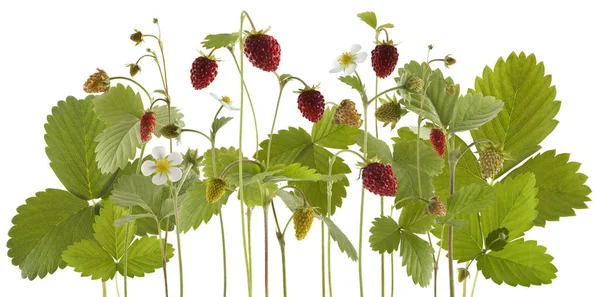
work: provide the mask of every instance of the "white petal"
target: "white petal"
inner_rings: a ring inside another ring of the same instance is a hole
[[[181,164],[183,160],[182,154],[178,152],[174,152],[170,154],[169,154],[167,158],[167,159],[172,167],[173,166]]]
[[[180,180],[182,176],[182,171],[180,168],[176,167],[171,167],[168,172],[168,176],[169,178],[172,182],[176,182]]]
[[[154,175],[152,179],[152,182],[157,185],[162,185],[166,183],[167,181],[167,175],[166,175],[162,173],[157,173],[159,174]]]
[[[341,64],[337,63],[334,68],[329,71],[331,73],[337,73],[342,71],[343,70],[343,66]]]
[[[155,162],[150,160],[145,160],[141,167],[141,170],[144,176],[148,176],[154,173],[156,169],[156,164]]]
[[[362,47],[358,44],[353,44],[355,45],[352,45],[350,52],[353,55],[359,52],[361,48]]]
[[[236,107],[234,107],[230,105],[229,106],[229,110],[234,111],[239,111],[240,109]]]
[[[220,101],[221,99],[221,97],[214,93],[210,93],[211,96],[216,99]]]
[[[166,148],[162,146],[156,146],[158,147],[154,147],[152,151],[152,156],[156,159],[164,159],[167,154]]]
[[[337,59],[333,62],[332,66],[334,67],[338,67],[336,66],[340,65],[340,62],[339,62],[342,57],[342,55],[339,55]]]
[[[353,74],[355,70],[357,65],[353,63],[353,64],[348,65],[345,69],[345,75],[351,75]]]
[[[219,100],[219,101],[223,107],[229,109],[227,110],[231,110],[231,108],[229,104],[223,100]]]
[[[367,57],[367,53],[365,52],[361,52],[354,55],[353,60],[356,63],[361,63],[365,61]]]

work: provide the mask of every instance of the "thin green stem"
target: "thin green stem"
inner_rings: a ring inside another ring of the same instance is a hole
[[[398,90],[404,88],[404,86],[396,86],[383,91],[379,93],[375,96],[367,101],[368,103],[369,104],[370,104],[382,95],[383,95],[389,92]]]
[[[271,205],[275,222],[276,224],[277,233],[276,233],[282,256],[282,265],[283,285],[284,297],[287,297],[287,283],[286,274],[285,253],[285,241],[283,237],[283,235],[281,231],[275,207],[273,201],[271,201]]]
[[[243,61],[244,46],[242,40],[243,23],[246,13],[242,12],[240,21],[239,36],[240,58],[240,62],[238,68],[240,75],[240,110],[239,133],[239,149],[238,160],[240,164],[243,160],[243,154],[242,150],[243,140],[243,118],[244,96],[244,88],[245,84],[244,80]],[[242,227],[242,232],[246,270],[248,295],[250,297],[252,296],[252,286],[249,267],[248,250],[246,239],[246,229],[244,219],[244,203],[245,205],[244,194],[243,167],[239,165],[239,187],[240,207]],[[237,59],[231,49],[231,53],[235,60]],[[237,60],[235,65],[238,65]]]
[[[326,295],[326,285],[325,264],[325,230],[324,223],[325,222],[321,221],[321,272],[322,292],[322,296],[325,297]]]
[[[197,130],[191,129],[181,129],[181,132],[191,132],[196,133],[204,137],[210,142],[212,143],[214,141],[209,136],[202,132]]]
[[[148,98],[151,104],[153,103],[153,99],[150,95],[150,94],[141,84],[134,80],[127,77],[117,76],[115,77],[110,77],[109,80],[125,80],[131,82],[135,84],[141,89],[144,91]]]
[[[246,11],[242,11],[242,22],[245,16],[248,20],[251,26],[253,31],[256,31],[254,24],[251,18],[247,12]]]
[[[231,163],[226,167],[224,169],[220,176],[220,178],[223,178],[228,171],[234,166],[243,163],[249,163],[254,164],[260,167],[263,172],[265,169],[263,165],[259,162],[254,160],[250,160],[245,159],[241,160],[237,160]],[[243,167],[244,166],[239,166],[239,170],[241,171]]]
[[[332,280],[331,257],[331,233],[328,228],[327,252],[327,263],[328,279],[329,297],[333,297],[332,288]],[[333,182],[329,181],[327,184],[327,216],[330,220],[331,217],[332,207],[331,201],[332,203],[332,190]],[[329,162],[328,175],[332,176],[332,171],[333,165],[337,156],[338,155],[334,155],[334,157],[330,158]]]
[[[438,283],[437,283],[439,267],[439,263],[441,254],[441,250],[443,245],[445,226],[446,225],[442,225],[442,229],[440,239],[440,244],[438,248],[437,256],[434,262],[434,297],[437,297],[437,287]]]
[[[173,196],[173,200],[175,223],[175,229],[177,245],[178,253],[179,274],[180,284],[180,296],[183,297],[184,288],[183,283],[183,265],[181,244],[180,237],[179,224],[178,197],[182,187],[186,180],[188,175],[192,168],[189,164],[184,173],[182,178],[179,183]]]
[[[462,297],[467,297],[467,279],[464,279],[462,283],[463,283],[462,292]]]
[[[480,270],[476,270],[474,279],[471,292],[471,297],[474,297],[475,290],[478,277],[479,271]]]
[[[362,264],[363,256],[362,258],[363,236],[363,229],[364,211],[364,207],[365,189],[363,184],[361,190],[361,199],[359,225],[359,255],[358,259],[359,273],[359,279],[360,297],[364,296],[363,280],[362,271]],[[367,160],[368,156],[367,154],[368,150],[368,107],[366,103],[363,103],[364,124],[363,153],[363,160]]]
[[[384,297],[385,295],[385,257],[383,253],[381,255],[381,296]],[[380,216],[382,216],[383,218],[384,212],[384,197],[380,195]],[[377,75],[375,75],[375,94],[379,93],[378,92],[379,79]],[[379,138],[377,121],[375,121],[375,138]],[[377,110],[378,102],[378,100],[375,100],[375,110]],[[386,38],[387,36],[387,30],[386,32]]]
[[[453,256],[453,226],[449,226],[448,231],[448,251],[449,273],[450,297],[454,297],[454,279]],[[450,198],[454,193],[455,177],[455,173],[456,163],[453,161],[449,161],[450,181]]]
[[[253,283],[253,271],[252,252],[252,227],[251,229],[252,223],[252,210],[250,207],[246,207],[247,222],[248,246],[249,264],[249,268],[250,282]]]
[[[103,297],[107,297],[107,291],[106,282],[104,281],[102,281],[102,295]]]
[[[161,228],[160,223],[161,222],[157,222],[157,227],[161,252],[162,261],[163,275],[165,291],[165,296],[168,297],[169,293],[168,292],[168,284],[166,268],[166,251],[165,247],[166,243],[166,239],[164,243],[163,241]]]
[[[115,274],[115,287],[117,295],[117,297],[120,297],[120,295],[121,297],[118,283],[118,274]]]
[[[335,155],[334,153],[334,161],[336,157],[342,153],[346,152],[351,153],[357,156],[358,156],[361,161],[366,162],[366,157],[363,155],[362,155],[355,151],[348,149],[341,149],[343,150],[339,150]],[[367,134],[365,132],[365,139]]]
[[[269,255],[268,230],[268,209],[269,209],[268,205],[264,205],[266,206],[263,206],[264,218],[264,237],[265,253],[264,257],[265,259],[265,265],[264,269],[265,277],[265,297],[269,296]]]
[[[221,229],[221,234],[223,262],[223,296],[227,296],[227,264],[225,236],[224,223],[223,225],[222,211],[220,211],[219,214],[219,218]]]
[[[393,297],[394,295],[394,260],[394,256],[395,255],[391,254],[390,255],[391,268],[390,266],[391,274],[391,281],[390,296]]]
[[[267,149],[266,166],[268,168],[270,168],[270,157],[271,153],[272,139],[275,126],[281,99],[283,90],[284,89],[284,85],[280,84],[280,87],[274,115],[269,137]]]
[[[243,87],[242,94],[245,90],[245,93],[248,98],[252,112],[255,129],[255,137],[256,151],[258,151],[259,136],[258,131],[258,127],[255,110],[251,97],[246,84],[244,80],[242,78],[242,89]],[[243,47],[240,55],[240,59],[239,64],[235,55],[231,49],[230,52],[237,67],[238,71],[243,78]]]

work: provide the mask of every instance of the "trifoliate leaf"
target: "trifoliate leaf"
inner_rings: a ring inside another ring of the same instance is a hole
[[[511,160],[505,160],[503,170],[496,176],[500,176],[540,149],[539,143],[553,131],[558,123],[554,118],[560,107],[560,101],[555,101],[556,89],[551,84],[551,76],[544,74],[545,70],[543,62],[538,63],[534,54],[527,56],[523,53],[517,54],[513,52],[506,60],[500,57],[493,69],[486,67],[483,72],[482,78],[477,78],[475,82],[475,92],[480,92],[485,96],[492,96],[504,102],[504,107],[496,118],[476,130],[470,131],[474,140],[488,139],[496,143],[504,143],[504,152],[512,156]]]
[[[291,127],[287,130],[281,130],[276,134],[272,135],[272,140],[270,163],[271,167],[279,164],[290,165],[296,163],[315,169],[317,173],[324,175],[329,175],[329,159],[334,155],[319,145],[312,142],[311,136],[302,128],[293,128]],[[326,215],[327,209],[327,181],[294,181],[288,183],[300,188],[306,196],[310,205],[316,208],[316,211],[322,215]],[[345,176],[341,181],[333,183],[332,190],[332,214],[342,203],[342,198],[346,196],[346,191],[345,187],[349,185],[348,179]],[[342,174],[346,174],[351,172],[349,167],[343,163],[343,158],[337,157],[332,168],[332,175]],[[266,164],[268,141],[263,141],[260,145],[261,149],[258,153],[257,158]]]
[[[202,182],[197,182],[187,190],[187,197],[181,204],[179,216],[180,228],[180,232],[188,232],[192,227],[195,231],[202,223],[208,223],[213,216],[219,214],[222,206],[227,203],[228,198],[231,194],[231,191],[227,191],[223,197],[214,203],[208,202],[206,198],[206,184]]]
[[[367,158],[370,159],[377,157],[380,161],[387,164],[391,164],[393,160],[393,157],[391,152],[390,147],[385,141],[379,139],[368,133],[367,138],[368,136],[367,143]],[[356,139],[357,143],[360,147],[362,152],[364,153],[364,134],[363,130],[360,130],[360,134]]]
[[[398,181],[398,192],[396,196],[396,202],[405,198],[419,196],[419,186],[417,172],[417,140],[407,140],[398,142],[394,146],[394,150],[392,167]],[[443,161],[431,147],[421,141],[419,148],[420,154],[420,169],[422,193],[423,197],[428,198],[432,197],[434,189],[432,182],[432,176],[440,174],[443,170],[444,165]]]
[[[388,216],[384,216],[376,218],[372,223],[373,225],[370,229],[371,236],[369,238],[370,245],[373,250],[383,254],[384,252],[391,253],[398,250],[400,243],[400,228],[397,222],[392,218]]]
[[[452,217],[457,214],[462,213],[477,213],[486,209],[494,203],[496,195],[495,196],[494,188],[488,185],[474,184],[458,188],[448,201],[447,217]]]
[[[121,84],[117,84],[116,86],[111,88],[107,93],[97,96],[93,99],[94,107],[97,117],[108,125],[112,125],[135,118],[139,120],[142,116],[144,112],[144,109],[140,95],[134,92],[132,88],[128,86],[126,87]]]
[[[536,198],[538,191],[535,187],[536,179],[532,173],[519,175],[514,178],[506,178],[501,182],[494,185],[496,196],[496,202],[481,213],[483,232],[487,234],[498,228],[505,227],[510,231],[510,240],[521,237],[525,232],[533,227],[534,221],[538,214],[536,210],[538,199]]]
[[[352,76],[340,76],[339,79],[342,82],[346,84],[360,93],[364,93],[365,92],[365,88],[364,83],[363,85],[357,76],[350,75]]]
[[[64,101],[60,101],[52,110],[52,114],[47,117],[47,122],[44,126],[46,133],[44,137],[47,145],[46,153],[50,161],[50,165],[58,178],[69,192],[78,197],[87,200],[97,198],[105,194],[115,178],[115,174],[102,174],[96,162],[96,148],[98,143],[93,140],[103,131],[106,126],[103,122],[99,120],[93,110],[92,95],[83,100],[78,100],[73,97],[69,97]]]
[[[587,208],[586,202],[590,201],[589,195],[591,191],[585,183],[588,177],[582,173],[578,172],[581,164],[576,162],[569,162],[569,154],[556,154],[556,150],[551,150],[538,155],[530,159],[522,165],[509,174],[509,177],[515,177],[520,174],[531,172],[535,174],[536,186],[539,190],[537,196],[539,200],[537,207],[538,215],[533,223],[538,226],[545,226],[547,221],[558,221],[560,217],[575,216],[575,209],[583,209]]]
[[[493,251],[501,251],[507,245],[508,241],[509,231],[508,229],[503,227],[504,228],[499,228],[492,231],[486,236],[485,243],[487,249]]]
[[[520,285],[528,287],[532,285],[550,284],[556,276],[557,269],[551,262],[554,258],[547,254],[545,247],[537,245],[537,241],[524,241],[524,239],[519,239],[508,244],[503,250],[496,252],[491,252],[477,258],[477,267],[487,279],[492,279],[495,283],[500,284],[505,283],[512,286]]]
[[[406,205],[402,209],[399,221],[399,225],[404,231],[412,233],[420,234],[424,234],[431,229],[436,216],[430,214],[426,214],[426,210],[427,204],[420,200],[412,200]]]
[[[26,204],[17,207],[18,214],[12,218],[13,227],[7,232],[10,237],[7,243],[8,255],[12,260],[12,264],[20,267],[22,277],[32,280],[38,277],[43,278],[48,274],[54,273],[57,269],[66,267],[66,262],[62,260],[61,254],[66,250],[68,246],[83,239],[93,239],[93,233],[92,224],[94,220],[94,208],[85,201],[76,197],[70,193],[62,190],[49,189],[44,192],[39,192],[33,197],[26,200]]]
[[[312,138],[312,142],[319,145],[327,148],[342,149],[346,149],[351,145],[356,143],[356,137],[360,134],[360,130],[358,128],[342,125],[333,124],[332,120],[334,113],[334,109],[328,107],[324,112],[322,119],[313,125],[311,136]]]
[[[317,214],[315,214],[315,218],[322,220],[327,226],[329,233],[331,237],[338,245],[341,251],[347,255],[351,260],[356,261],[358,260],[358,256],[356,251],[354,247],[350,241],[344,233],[335,224],[335,223],[328,218]]]
[[[89,240],[84,240],[71,245],[63,254],[63,259],[73,267],[76,272],[80,272],[82,277],[91,276],[92,280],[100,279],[104,282],[113,278],[116,273],[117,266],[114,261],[113,257],[102,248],[102,246],[95,241]]]
[[[150,177],[148,177],[135,174],[121,177],[114,186],[113,192],[110,198],[117,206],[128,207],[139,207],[146,213],[150,214],[157,222],[166,218],[173,209],[173,205],[169,195],[167,187],[163,186],[158,186],[153,183]]]
[[[152,108],[156,118],[156,125],[154,131],[154,135],[158,137],[160,136],[160,130],[166,125],[172,123],[176,124],[180,128],[184,128],[185,124],[182,119],[184,116],[179,110],[178,108],[171,106],[170,111],[171,109],[171,117],[169,120],[169,110],[166,105],[163,105]]]
[[[164,239],[162,241],[155,237],[144,236],[135,240],[128,249],[127,262],[127,275],[130,277],[142,277],[147,273],[151,273],[162,267],[162,259],[161,244],[165,244]],[[165,251],[167,261],[174,256],[174,247],[170,244],[166,244]],[[124,272],[124,257],[122,257],[117,266],[118,270],[122,275]]]
[[[412,277],[413,282],[420,285],[422,288],[428,286],[432,277],[433,269],[433,249],[430,247],[428,242],[409,232],[401,232],[400,255],[402,258],[402,266],[407,266],[407,275]]]
[[[210,34],[205,37],[205,39],[200,43],[207,49],[217,49],[225,47],[231,46],[236,43],[239,38],[239,33],[235,32],[233,33]]]
[[[100,211],[100,215],[95,217],[95,222],[93,225],[94,233],[94,237],[99,245],[114,259],[119,259],[124,253],[124,249],[126,234],[128,240],[127,244],[129,245],[133,241],[136,227],[134,223],[130,224],[129,232],[127,235],[126,232],[127,226],[115,226],[114,222],[127,214],[127,210],[124,208],[114,206],[113,202],[109,200],[104,203],[103,207]]]
[[[455,133],[475,129],[495,118],[498,113],[502,110],[503,102],[491,96],[484,96],[480,93],[475,94],[467,94],[458,98],[454,106],[453,114],[449,126],[448,133]]]
[[[378,28],[377,27],[377,18],[375,13],[371,11],[367,11],[365,12],[364,12],[357,14],[358,17],[368,25],[374,29]]]

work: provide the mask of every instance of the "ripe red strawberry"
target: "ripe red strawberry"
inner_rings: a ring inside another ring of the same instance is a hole
[[[393,44],[389,43],[378,43],[371,53],[371,58],[372,66],[378,78],[384,78],[390,75],[394,70],[397,64],[399,55],[397,49]]]
[[[152,132],[153,134],[156,124],[156,118],[154,113],[150,111],[148,111],[141,117],[140,124],[140,133],[141,139],[144,144],[148,142],[152,137]]]
[[[192,85],[196,90],[200,90],[205,88],[213,82],[218,72],[218,65],[216,61],[213,57],[201,56],[194,60],[191,70],[191,81]]]
[[[244,51],[245,55],[252,64],[254,66],[264,71],[269,72],[276,71],[279,64],[281,51],[280,46],[276,39],[269,35],[260,32],[255,34],[250,34],[246,37],[244,45]]]
[[[362,168],[362,178],[364,187],[371,192],[377,195],[384,196],[395,196],[398,189],[397,180],[395,175],[390,164],[385,164],[378,162],[373,162]]]
[[[300,90],[300,94],[298,97],[298,108],[301,112],[303,116],[309,120],[314,123],[318,122],[322,118],[324,111],[325,103],[323,95],[320,92],[313,88],[308,88]]]
[[[439,156],[443,158],[445,151],[445,143],[446,141],[444,132],[440,129],[432,129],[430,133],[430,140],[433,147],[433,148]]]

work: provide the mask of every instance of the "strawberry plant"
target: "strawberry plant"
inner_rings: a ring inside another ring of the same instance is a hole
[[[357,17],[373,30],[372,73],[360,66],[369,56],[358,43],[336,57],[330,73],[339,76],[339,87],[353,90],[353,98],[337,98],[318,89],[319,84],[291,74],[278,73],[285,48],[265,29],[257,29],[247,12],[241,12],[239,25],[228,33],[208,34],[201,43],[205,52],[191,62],[190,87],[202,93],[216,81],[219,67],[231,67],[239,73],[239,98],[209,93],[218,103],[208,130],[188,126],[169,88],[164,46],[157,18],[155,33],[135,31],[129,36],[134,45],[149,46],[136,62],[127,65],[129,76],[111,76],[100,68],[83,83],[83,90],[91,95],[81,99],[69,96],[55,105],[45,124],[46,153],[55,174],[65,188],[39,191],[18,208],[9,232],[8,255],[23,277],[34,280],[68,267],[84,277],[101,281],[106,297],[106,282],[123,275],[123,296],[128,296],[128,279],[160,271],[165,297],[171,292],[166,266],[169,261],[177,261],[179,295],[185,292],[182,235],[218,218],[221,232],[223,295],[227,295],[227,264],[227,247],[244,255],[247,295],[253,296],[252,214],[259,208],[264,213],[264,293],[269,295],[269,237],[276,236],[281,258],[282,295],[288,297],[286,247],[291,244],[287,228],[293,224],[296,240],[303,240],[321,224],[321,282],[311,286],[320,286],[323,296],[333,296],[336,268],[331,265],[331,247],[336,245],[356,266],[358,296],[375,296],[364,288],[364,253],[380,253],[382,297],[389,275],[392,289],[395,282],[393,268],[387,274],[384,268],[398,259],[415,285],[428,288],[437,297],[442,262],[447,260],[450,297],[456,296],[460,284],[463,296],[474,291],[479,274],[497,284],[524,286],[551,284],[558,270],[543,244],[529,238],[528,231],[586,208],[591,190],[585,183],[587,178],[567,154],[541,150],[540,143],[555,129],[560,105],[549,75],[533,54],[513,53],[498,59],[494,67],[486,67],[472,89],[465,91],[442,71],[460,62],[447,53],[437,57],[433,45],[428,45],[426,61],[407,60],[401,65],[398,45],[392,41],[393,23],[380,24],[374,12],[359,13]],[[256,117],[271,119],[270,111],[255,109],[245,75],[256,70],[271,73],[278,92],[269,133],[261,140]],[[290,123],[276,125],[282,96],[291,84],[297,85],[297,108],[310,130]],[[227,246],[223,207],[238,207],[243,246]],[[357,239],[346,237],[348,225],[336,226],[336,211],[349,202],[359,204]],[[239,122],[238,147],[217,147],[217,137],[236,117]],[[142,70],[142,61],[157,67],[158,86],[148,87],[133,78]],[[252,117],[255,147],[243,148],[248,103]],[[206,146],[180,151],[179,140],[200,136]],[[378,217],[365,217],[365,204],[375,201],[381,206]],[[347,191],[351,181],[362,184],[360,195]],[[379,135],[383,128],[392,130],[391,140]],[[366,85],[365,71],[374,77],[374,86]],[[358,165],[343,159],[341,155],[359,159]],[[157,139],[168,140],[168,147],[155,145]],[[231,56],[230,64],[222,61],[219,56]]]

